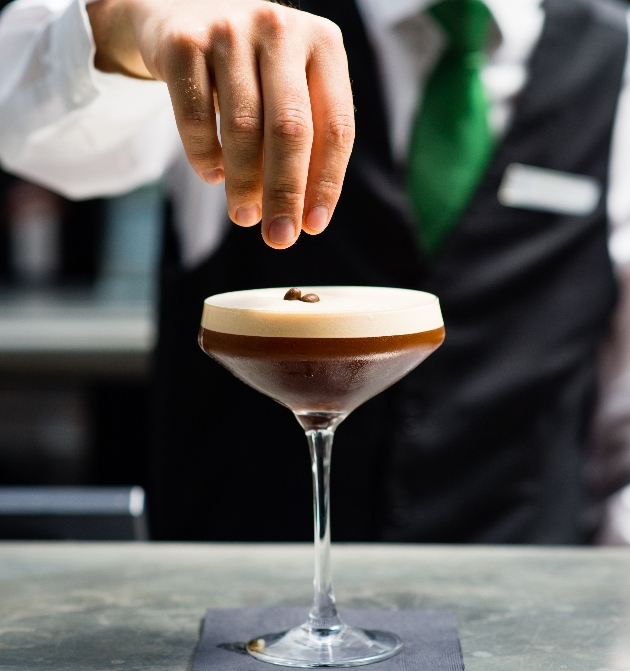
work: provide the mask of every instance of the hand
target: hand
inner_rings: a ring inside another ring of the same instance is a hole
[[[269,246],[280,249],[293,245],[301,230],[314,235],[326,228],[338,200],[354,137],[353,105],[346,57],[339,28],[325,19],[263,0],[100,0],[87,5],[96,43],[96,68],[106,71],[167,82],[179,131],[189,161],[200,177],[213,185],[225,179],[230,219],[241,226],[251,226],[262,220],[262,236]],[[220,109],[221,144],[218,139],[215,114]]]

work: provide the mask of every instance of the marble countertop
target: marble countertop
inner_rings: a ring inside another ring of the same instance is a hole
[[[101,543],[4,543],[0,543],[0,670],[9,671],[189,670],[204,609],[277,604],[308,605],[312,594],[312,548],[307,545],[264,545]],[[338,605],[359,608],[441,608],[453,610],[457,617],[467,671],[628,671],[630,667],[630,549],[600,548],[470,547],[341,545],[333,548],[333,568]]]

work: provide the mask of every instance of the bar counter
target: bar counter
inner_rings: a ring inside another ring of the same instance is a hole
[[[90,671],[151,669],[157,671],[189,671],[204,609],[283,604],[308,606],[312,595],[312,548],[307,545],[257,545],[122,543],[20,543],[0,542],[0,670],[5,671]],[[438,608],[456,613],[467,671],[627,671],[630,667],[630,550],[620,548],[450,547],[438,546],[333,545],[333,573],[338,605],[366,609]]]

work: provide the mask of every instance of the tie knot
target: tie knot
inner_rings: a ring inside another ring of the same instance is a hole
[[[431,15],[435,18],[445,31],[449,40],[448,51],[452,51],[468,53],[482,51],[485,45],[489,26],[491,18],[491,14],[485,4],[479,0],[443,0],[430,8]]]

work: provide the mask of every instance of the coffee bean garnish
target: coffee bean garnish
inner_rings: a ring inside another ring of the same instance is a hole
[[[284,300],[300,300],[302,299],[302,295],[301,290],[300,290],[296,288],[290,288],[286,293],[284,297]]]
[[[313,293],[309,293],[301,297],[299,300],[303,302],[311,303],[315,303],[320,301],[320,297]]]

